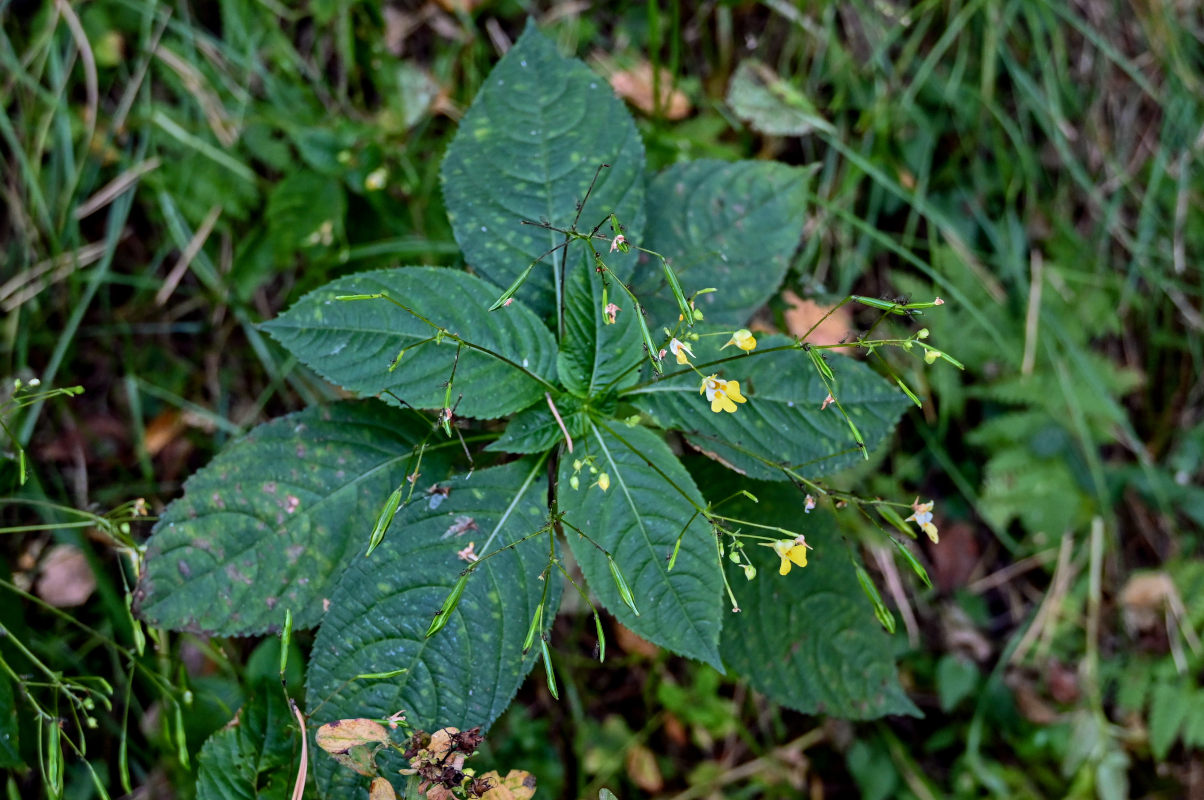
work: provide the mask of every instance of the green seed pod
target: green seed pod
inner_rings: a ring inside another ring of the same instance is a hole
[[[607,555],[608,564],[612,577],[621,597],[624,602],[633,612],[637,616],[641,615],[635,603],[632,593],[613,558]]]
[[[369,545],[364,557],[371,556],[372,552],[382,541],[400,504],[404,490],[400,485],[387,499],[378,516],[371,534]]]
[[[446,624],[459,602],[467,584],[471,571],[463,572],[438,612],[432,620],[424,637],[429,638],[439,632]]]
[[[541,603],[536,609],[532,619],[522,647],[522,651],[524,655],[529,651],[533,644],[541,623],[544,605]]]
[[[549,650],[546,640],[541,638],[540,642],[541,646],[541,651],[549,690],[555,700],[559,700],[559,696]]]

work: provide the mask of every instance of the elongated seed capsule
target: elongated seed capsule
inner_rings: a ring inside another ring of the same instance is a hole
[[[923,406],[920,400],[904,382],[902,379],[897,376],[895,379],[897,384],[906,395],[917,407],[922,408]]]
[[[679,282],[672,268],[669,264],[667,260],[662,258],[661,261],[664,274],[667,281],[677,303],[683,319],[692,328],[695,320],[693,310],[690,308]]]
[[[912,570],[929,589],[933,586],[925,568],[918,561],[910,550],[902,541],[895,539],[892,535],[891,540],[896,549],[899,551]]]
[[[874,608],[875,614],[879,621],[888,632],[893,634],[895,630],[895,621],[891,612],[887,609],[877,588],[870,576],[860,564],[856,564],[855,568],[858,580],[864,592],[870,600]]]
[[[916,535],[913,529],[909,527],[895,509],[889,506],[883,505],[878,505],[876,509],[879,515],[899,531],[914,539]]]
[[[663,374],[663,368],[657,355],[659,351],[653,341],[645,319],[642,306],[637,302],[635,305],[635,315],[638,320],[644,344],[655,371],[659,374]]]
[[[675,544],[667,565],[667,571],[672,571],[679,553],[682,540],[684,536],[684,531],[679,535],[675,542]]]
[[[356,675],[352,680],[354,681],[365,680],[376,680],[389,679],[398,676],[407,672],[408,670],[404,668],[400,668],[391,671],[372,673],[364,673]]]
[[[559,700],[559,696],[547,641],[541,637],[540,641],[543,661],[549,690],[555,700]]]
[[[382,293],[375,293],[371,294],[341,295],[336,297],[333,299],[340,301],[353,301],[364,300],[381,299],[386,296]]]
[[[817,369],[827,380],[835,382],[835,376],[831,369],[822,356],[816,349],[807,346],[806,351]]]
[[[537,608],[531,622],[523,644],[522,651],[524,655],[529,651],[533,644],[542,619],[543,607],[542,602]]]
[[[462,573],[438,612],[432,620],[425,635],[427,639],[441,630],[447,623],[451,614],[457,606],[467,584],[471,570]]]
[[[399,486],[388,498],[377,519],[370,537],[369,545],[364,557],[371,556],[372,552],[382,541],[400,504],[403,493],[403,487]]]
[[[599,614],[595,608],[593,613],[598,641],[599,655],[599,662],[603,663],[605,659],[605,638]]]
[[[489,308],[488,311],[493,311],[504,306],[509,299],[515,294],[528,277],[537,262],[532,262]]]
[[[637,616],[641,615],[635,603],[632,593],[619,569],[617,564],[612,557],[607,555],[608,565],[613,579],[623,601],[633,612]]]
[[[284,625],[281,636],[281,646],[279,670],[282,680],[286,670],[288,657],[291,640],[292,626],[293,622],[292,618],[291,609],[286,609]]]
[[[909,312],[905,306],[898,303],[862,296],[852,295],[851,299],[862,304],[894,314],[899,315],[909,315]]]

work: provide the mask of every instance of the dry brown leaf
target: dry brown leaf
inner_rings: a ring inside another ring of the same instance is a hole
[[[637,654],[649,658],[655,657],[660,650],[657,646],[643,639],[623,625],[616,623],[614,630],[615,638],[619,646],[624,652]]]
[[[528,772],[521,770],[510,770],[503,779],[496,770],[488,772],[479,777],[490,782],[491,788],[481,796],[481,800],[528,800],[535,795],[536,787],[536,778]]]
[[[980,558],[980,550],[974,528],[964,522],[952,522],[940,525],[941,543],[926,548],[933,565],[932,574],[933,580],[942,592],[947,593],[966,586]]]
[[[96,588],[96,580],[84,553],[77,547],[67,544],[61,544],[51,548],[44,558],[35,589],[37,595],[50,605],[61,608],[79,606],[86,602]]]
[[[373,743],[389,742],[389,735],[386,729],[379,723],[369,719],[344,719],[325,724],[318,729],[315,739],[318,746],[330,753],[346,752],[351,747]]]
[[[647,62],[641,62],[629,69],[611,73],[609,80],[612,87],[617,94],[645,113],[650,114],[655,112],[652,65]],[[661,101],[661,113],[668,120],[681,120],[691,112],[691,102],[682,91],[673,87],[671,74],[662,67],[659,72],[659,86]]]
[[[187,426],[180,411],[170,407],[154,417],[146,427],[145,434],[145,447],[148,454],[153,457],[176,439],[185,431]]]
[[[389,734],[381,724],[369,719],[343,719],[320,726],[315,737],[316,744],[331,755],[336,761],[362,775],[370,777],[376,775],[375,755],[382,745],[389,740]]]
[[[852,321],[851,314],[847,306],[838,309],[825,319],[824,315],[828,313],[831,307],[822,306],[809,299],[803,299],[791,290],[784,290],[781,297],[791,306],[783,313],[788,332],[797,337],[806,336],[809,343],[817,345],[829,345],[838,344],[847,339],[852,329]],[[849,346],[837,350],[852,350]],[[818,323],[818,327],[810,331]]]
[[[1124,624],[1130,634],[1135,635],[1161,626],[1168,605],[1174,603],[1178,597],[1177,590],[1171,578],[1165,571],[1137,573],[1126,582],[1120,596],[1120,602]]]
[[[634,783],[646,792],[654,794],[660,792],[664,786],[664,779],[653,752],[645,746],[640,744],[636,744],[628,748],[625,757],[626,767],[628,775]]]
[[[1029,678],[1018,671],[1010,671],[1005,677],[1005,683],[1011,690],[1018,709],[1027,720],[1037,725],[1050,725],[1058,721],[1060,717],[1057,711],[1042,698]]]
[[[396,794],[390,782],[386,779],[382,777],[375,777],[370,785],[369,800],[396,800]]]

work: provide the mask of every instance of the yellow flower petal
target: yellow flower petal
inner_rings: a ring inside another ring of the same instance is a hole
[[[787,575],[794,564],[801,567],[807,566],[807,546],[798,540],[787,540],[774,541],[772,546],[775,552],[780,557],[779,575]]]
[[[711,400],[711,410],[716,413],[723,411],[736,412],[736,407],[727,394],[722,391],[715,391]]]
[[[752,351],[756,346],[756,339],[748,329],[741,329],[734,332],[730,340],[720,348],[723,349],[730,345],[734,345],[746,352]]]
[[[723,393],[736,402],[741,403],[746,402],[746,398],[741,394],[739,381],[725,381],[721,386]]]

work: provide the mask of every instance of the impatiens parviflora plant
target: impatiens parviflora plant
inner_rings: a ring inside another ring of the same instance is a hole
[[[485,81],[442,162],[443,190],[451,224],[471,271],[413,266],[348,275],[312,292],[265,326],[277,341],[316,372],[360,399],[311,408],[255,428],[187,482],[184,495],[165,511],[148,546],[135,599],[137,612],[152,625],[211,634],[252,635],[278,631],[287,613],[297,628],[318,627],[306,676],[307,729],[350,718],[386,720],[400,709],[417,729],[488,729],[538,660],[553,697],[562,685],[549,635],[565,584],[581,594],[595,621],[598,658],[606,657],[606,612],[647,641],[741,676],[774,701],[801,711],[861,719],[918,712],[898,683],[889,634],[895,622],[853,547],[838,534],[832,513],[846,507],[876,525],[926,583],[924,571],[904,542],[880,522],[907,535],[932,524],[930,507],[863,498],[830,488],[823,476],[858,462],[884,442],[913,394],[857,361],[799,337],[749,332],[748,319],[779,289],[801,237],[812,171],[769,162],[695,161],[645,177],[643,149],[632,120],[605,82],[530,27]],[[320,795],[340,798],[378,776],[404,792],[406,760],[386,746],[363,777],[321,758],[313,770]],[[872,339],[872,331],[848,344],[872,353],[892,345],[956,363],[917,333],[902,339]],[[914,317],[939,304],[849,298],[893,315]],[[233,757],[225,739],[210,753],[210,764]]]

